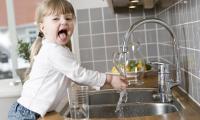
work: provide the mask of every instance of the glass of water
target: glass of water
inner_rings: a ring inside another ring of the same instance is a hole
[[[72,120],[88,120],[89,118],[89,109],[88,92],[88,86],[80,86],[75,84],[69,88],[68,89],[68,95],[70,111],[70,116]]]

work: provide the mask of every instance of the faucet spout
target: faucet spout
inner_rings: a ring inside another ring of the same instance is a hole
[[[173,39],[172,40],[174,50],[173,48],[173,50],[175,58],[176,66],[176,83],[180,83],[181,82],[180,73],[180,63],[179,52],[179,48],[177,44],[177,42],[175,38],[175,33],[174,35],[173,31],[167,23],[160,19],[156,18],[147,18],[145,19],[139,20],[139,21],[131,25],[127,31],[124,36],[122,47],[122,51],[123,53],[127,53],[128,51],[128,46],[129,38],[132,32],[141,25],[147,23],[156,23],[162,26],[168,31],[170,35]],[[136,42],[138,42],[137,40]]]

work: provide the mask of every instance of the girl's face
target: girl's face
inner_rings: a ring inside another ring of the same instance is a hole
[[[43,33],[46,39],[56,43],[60,45],[65,45],[69,42],[70,38],[73,33],[74,27],[74,19],[72,14],[62,14],[60,15],[53,15],[45,16],[42,23],[40,23],[40,29]]]

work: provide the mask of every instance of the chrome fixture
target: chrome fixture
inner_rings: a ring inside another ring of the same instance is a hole
[[[159,62],[151,62],[151,64],[155,64],[158,65],[158,93],[154,94],[153,93],[153,98],[156,99],[158,98],[160,101],[160,102],[164,103],[173,101],[172,100],[172,90],[171,92],[172,87],[179,85],[179,83],[173,81],[172,76],[172,74],[170,70],[172,69],[172,66],[170,64]]]
[[[166,86],[164,87],[169,87],[166,89],[170,90],[172,87],[177,85],[180,84],[181,81],[180,76],[180,63],[179,52],[179,48],[177,44],[177,42],[175,38],[175,36],[173,32],[173,31],[168,24],[160,19],[156,18],[146,18],[148,19],[143,19],[131,25],[128,30],[125,34],[122,46],[121,53],[123,53],[125,57],[127,57],[126,55],[128,52],[128,46],[129,38],[132,32],[141,25],[147,23],[156,23],[164,27],[169,33],[173,39],[172,40],[173,48],[174,48],[173,50],[175,59],[176,67],[176,80],[161,80],[161,82],[165,82]],[[160,73],[159,73],[161,78],[159,79],[162,79],[163,75],[167,71],[165,71],[167,67],[167,65],[163,64],[161,64],[160,69],[164,70]],[[163,87],[161,83],[160,86],[160,90],[162,91],[161,87],[162,88]],[[163,100],[164,103],[167,100]],[[136,42],[138,42],[137,40]],[[161,97],[162,99],[162,96]]]

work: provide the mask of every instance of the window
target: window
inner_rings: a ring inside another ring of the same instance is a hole
[[[5,79],[12,78],[12,68],[10,58],[7,52],[6,54],[5,51],[2,50],[3,52],[0,51],[0,79]]]
[[[37,36],[37,29],[35,28],[28,28],[26,29],[28,40],[29,43],[33,43]]]
[[[21,59],[18,54],[17,48],[18,40],[22,40],[31,43],[35,40],[37,33],[37,29],[35,23],[34,25],[35,17],[35,11],[37,3],[41,0],[30,0],[32,1],[26,0],[22,0],[18,1],[14,0],[1,0],[0,3],[0,16],[4,16],[5,17],[0,17],[0,33],[9,31],[12,35],[10,39],[12,42],[10,42],[12,47],[11,48],[7,48],[3,47],[1,43],[0,43],[0,79],[6,79],[14,77],[15,79],[16,75],[16,74],[15,70],[19,68],[23,68],[28,66],[26,62]],[[0,35],[0,42],[1,42],[3,41]],[[5,9],[8,8],[10,9]],[[12,37],[15,36],[17,37]]]

